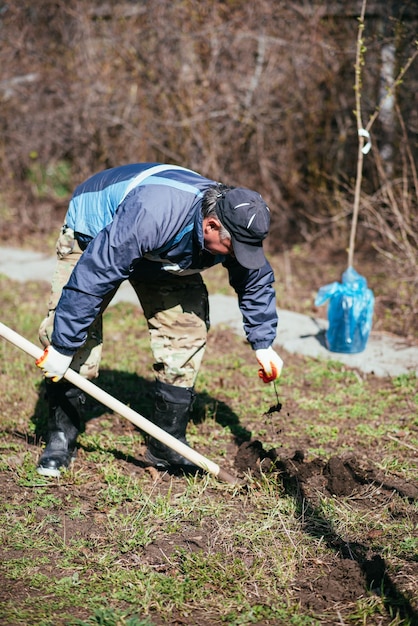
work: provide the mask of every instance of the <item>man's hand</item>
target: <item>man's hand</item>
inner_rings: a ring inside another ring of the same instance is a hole
[[[61,354],[51,345],[49,345],[40,358],[36,360],[36,365],[43,371],[45,378],[51,378],[53,382],[59,381],[65,374],[71,363],[73,357]]]
[[[255,351],[257,359],[261,367],[258,373],[260,378],[266,383],[272,382],[280,376],[283,366],[283,362],[279,355],[275,351],[272,347],[264,349],[259,349]]]

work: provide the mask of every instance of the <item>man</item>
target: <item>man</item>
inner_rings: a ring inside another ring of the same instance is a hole
[[[270,224],[270,211],[260,195],[248,189],[228,187],[179,166],[140,162],[99,172],[77,187],[70,202],[63,228],[57,243],[57,267],[53,278],[48,316],[40,326],[40,339],[46,350],[37,363],[45,375],[49,408],[47,445],[39,460],[38,473],[58,477],[61,469],[68,467],[74,456],[84,395],[79,389],[61,380],[69,366],[90,380],[98,375],[102,344],[102,314],[122,282],[128,279],[136,292],[148,323],[156,380],[153,422],[184,443],[194,395],[194,385],[204,352],[209,324],[208,295],[200,273],[217,263],[222,263],[229,272],[229,279],[237,294],[247,338],[261,367],[260,374],[266,383],[280,376],[283,362],[272,346],[276,333],[277,319],[272,269],[264,255],[262,245]],[[156,467],[187,466],[190,462],[155,439],[149,438],[146,459]]]

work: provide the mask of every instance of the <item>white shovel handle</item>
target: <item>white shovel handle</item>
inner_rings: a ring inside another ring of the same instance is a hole
[[[216,463],[205,457],[163,430],[106,392],[90,381],[84,378],[72,369],[68,369],[64,378],[118,414],[124,417],[151,436],[175,451],[192,463],[223,481],[232,484],[238,484],[239,480],[223,469]],[[29,341],[19,334],[0,322],[0,336],[28,354],[36,360],[44,353],[42,349]]]

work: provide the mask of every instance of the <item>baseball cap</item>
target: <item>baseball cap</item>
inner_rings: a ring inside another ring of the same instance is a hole
[[[237,187],[220,193],[217,203],[217,213],[221,222],[230,233],[235,257],[242,266],[249,269],[259,269],[265,264],[266,260],[262,246],[262,242],[268,234],[270,223],[270,211],[260,194],[251,190]]]

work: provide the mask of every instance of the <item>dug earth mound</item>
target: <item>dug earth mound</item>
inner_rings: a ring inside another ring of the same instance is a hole
[[[359,495],[364,487],[371,484],[379,485],[379,489],[395,492],[413,502],[418,499],[418,487],[397,477],[388,478],[372,464],[367,467],[361,466],[356,457],[350,454],[345,457],[339,456],[333,456],[327,461],[320,458],[316,458],[308,462],[304,460],[305,454],[303,450],[296,450],[292,455],[280,456],[275,449],[266,452],[261,442],[257,440],[245,442],[239,447],[235,460],[235,467],[241,473],[250,473],[255,476],[277,472],[287,491],[292,490],[300,493],[306,498],[316,498],[321,494],[329,496],[350,496]]]

